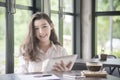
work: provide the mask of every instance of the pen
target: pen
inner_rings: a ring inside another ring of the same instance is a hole
[[[44,77],[53,76],[50,74],[45,74],[43,75],[37,75],[33,77]]]

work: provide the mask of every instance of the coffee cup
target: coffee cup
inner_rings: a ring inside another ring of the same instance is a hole
[[[95,71],[93,72],[100,71],[102,67],[102,63],[98,62],[86,62],[87,69],[90,71]]]

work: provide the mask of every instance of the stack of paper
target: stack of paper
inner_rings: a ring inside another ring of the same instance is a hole
[[[85,77],[86,76],[83,76],[79,73],[74,72],[70,72],[68,73],[64,73],[63,75],[63,79],[66,80],[79,80]]]

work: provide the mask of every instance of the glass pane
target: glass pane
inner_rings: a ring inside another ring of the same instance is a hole
[[[4,74],[5,72],[5,44],[6,46],[5,41],[6,41],[5,34],[5,29],[6,25],[4,24],[6,24],[5,17],[5,8],[1,7],[0,8],[0,74]]]
[[[69,55],[72,54],[73,54],[72,51],[72,41],[73,43],[72,38],[73,40],[72,36],[73,32],[72,34],[73,30],[72,32],[73,24],[73,17],[68,15],[66,15],[64,16],[63,27],[63,48],[64,46],[67,51]]]
[[[32,1],[30,0],[16,0],[16,4],[18,4],[28,6],[32,6]]]
[[[0,0],[0,2],[5,2],[5,0]]]
[[[65,13],[66,12],[73,12],[73,0],[63,0],[64,1],[64,5],[63,5]]]
[[[50,1],[51,10],[55,10],[58,11],[59,7],[58,2],[60,1],[58,0],[50,0]]]
[[[19,49],[19,48],[21,44],[23,39],[24,39],[25,36],[27,31],[25,31],[29,28],[27,27],[32,14],[32,11],[24,10],[22,10],[16,9],[16,12],[14,16],[14,46],[15,50],[14,48],[15,56],[14,54],[15,58],[14,56],[15,64],[15,73],[16,71],[18,61]]]
[[[52,14],[51,12],[51,18],[53,22],[54,26],[57,36],[58,36],[59,33],[58,28],[59,30],[58,26],[59,25],[58,21],[59,23],[58,18],[58,14]]]
[[[97,4],[96,7],[96,11],[120,11],[120,1],[118,0],[97,0],[96,3]]]
[[[111,54],[115,55],[120,58],[120,53],[119,55],[120,51],[120,34],[119,36],[120,32],[120,16],[111,16],[113,17],[109,16],[104,17],[106,16],[102,17],[100,17],[96,18],[97,24],[97,49],[98,53],[97,51],[98,55],[103,47],[105,49],[105,53],[107,54]]]

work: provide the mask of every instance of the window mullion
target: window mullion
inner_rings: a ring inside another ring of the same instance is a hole
[[[6,73],[13,73],[14,71],[14,23],[13,25],[14,21],[13,18],[14,20],[13,15],[13,14],[8,13],[7,10],[8,12],[8,7],[6,7]]]
[[[62,45],[63,45],[63,0],[59,0],[59,40]]]

